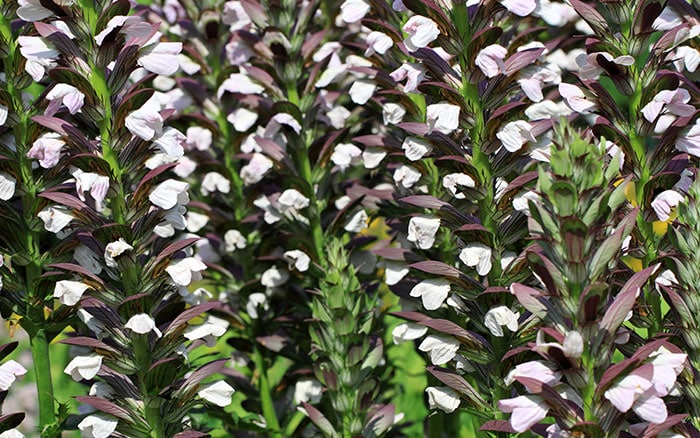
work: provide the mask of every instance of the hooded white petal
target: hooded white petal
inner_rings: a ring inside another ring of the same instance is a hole
[[[205,400],[220,407],[226,407],[231,403],[233,394],[236,390],[224,381],[216,381],[216,382],[203,386],[203,388],[198,391],[198,395]]]
[[[518,323],[519,313],[511,311],[507,306],[500,306],[490,309],[486,314],[484,320],[485,325],[494,336],[499,337],[504,337],[502,326],[506,326],[513,332],[517,331],[518,327]]]
[[[426,119],[428,126],[428,134],[435,131],[448,135],[459,127],[459,120],[460,108],[459,106],[447,103],[439,103],[437,104],[428,105],[426,109]]]
[[[0,365],[0,390],[7,391],[14,382],[17,377],[21,377],[25,375],[27,371],[23,366],[14,360],[9,360]]]
[[[16,179],[10,175],[4,172],[0,172],[0,200],[7,201],[13,197],[15,193]]]
[[[288,267],[290,270],[294,268],[300,272],[304,272],[308,270],[311,260],[309,256],[304,252],[300,250],[291,250],[285,252],[283,256],[288,262]]]
[[[442,278],[425,279],[414,286],[410,292],[410,296],[417,297],[421,297],[423,305],[427,310],[436,310],[442,305],[449,294],[450,290],[450,283],[446,280]]]
[[[105,250],[104,256],[105,260],[107,266],[113,268],[119,266],[116,262],[115,258],[119,256],[125,252],[133,249],[133,247],[126,242],[122,237],[117,240],[106,245]]]
[[[137,314],[131,317],[125,325],[125,328],[129,329],[136,333],[141,334],[146,334],[153,331],[160,337],[161,333],[157,328],[154,319],[150,315],[143,313]]]
[[[171,179],[168,179],[157,186],[149,195],[149,200],[155,205],[165,210],[169,210],[177,205],[183,205],[189,202],[189,196],[187,192],[189,185],[188,183]]]
[[[458,394],[453,389],[446,386],[441,387],[430,387],[426,388],[430,409],[434,409],[438,408],[448,414],[454,412],[458,407],[460,403],[460,399]]]
[[[466,265],[470,267],[475,267],[479,275],[484,276],[488,274],[492,267],[491,259],[492,249],[480,243],[472,243],[463,248],[459,255],[460,260]]]
[[[90,438],[107,438],[111,436],[117,428],[118,422],[116,419],[100,414],[94,414],[84,418],[78,425],[78,427],[81,431],[81,437]]]
[[[284,284],[288,281],[289,277],[289,273],[285,270],[281,270],[275,266],[274,266],[264,271],[261,277],[261,285],[268,287],[276,287],[280,286]]]
[[[306,402],[313,404],[320,401],[322,394],[323,387],[320,382],[314,379],[300,379],[295,385],[293,397],[293,403],[296,405]]]
[[[429,216],[421,215],[412,217],[409,222],[407,239],[412,242],[416,242],[417,246],[421,249],[429,249],[433,246],[437,232],[440,226],[440,219],[431,217]]]
[[[413,340],[418,339],[426,334],[428,329],[427,327],[411,322],[403,323],[396,326],[392,331],[392,336],[394,344],[400,344],[409,341]]]
[[[83,379],[89,380],[95,377],[101,366],[102,362],[102,356],[95,354],[87,356],[77,356],[68,364],[64,370],[64,373],[69,374],[75,381],[79,381]]]
[[[53,294],[54,298],[58,298],[61,303],[68,306],[72,306],[78,303],[84,293],[90,286],[78,281],[65,280],[61,280],[55,283]]]
[[[193,257],[188,257],[172,263],[166,270],[175,284],[182,286],[187,286],[195,279],[200,279],[202,275],[198,273],[206,269],[206,265],[201,261]]]
[[[419,160],[432,152],[432,145],[429,141],[414,137],[406,137],[402,144],[402,148],[405,152],[406,157],[411,161],[415,161]]]
[[[355,213],[350,219],[345,226],[344,229],[349,232],[354,233],[358,233],[368,227],[367,221],[369,217],[368,216],[364,209]]]
[[[456,339],[450,337],[438,335],[428,335],[419,346],[419,350],[425,352],[429,352],[432,365],[442,365],[454,358],[459,348],[460,344]]]

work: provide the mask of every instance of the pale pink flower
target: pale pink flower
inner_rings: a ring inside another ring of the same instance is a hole
[[[197,126],[193,126],[187,128],[186,134],[186,138],[185,145],[190,149],[195,149],[201,151],[205,151],[209,149],[212,143],[213,139],[213,134],[211,130],[201,127]]]
[[[141,49],[137,64],[152,73],[169,76],[177,72],[179,67],[178,56],[182,49],[182,42],[158,42]]]
[[[525,17],[534,11],[538,3],[534,0],[500,0],[500,3],[510,12],[521,17]]]
[[[149,100],[140,108],[128,114],[124,123],[128,130],[134,135],[144,140],[148,141],[153,139],[162,133],[163,129],[163,119],[160,114],[158,104],[153,100]]]
[[[406,93],[410,93],[417,90],[418,86],[425,76],[427,70],[421,64],[405,63],[400,67],[389,74],[395,82],[406,80],[406,84],[404,85],[403,90]]]
[[[255,152],[249,163],[242,167],[240,173],[241,178],[246,185],[256,184],[262,180],[269,170],[271,170],[274,164],[271,160],[261,153]]]
[[[427,46],[431,42],[438,38],[440,32],[436,22],[426,17],[418,15],[413,15],[403,26],[402,30],[409,35],[404,40],[404,44],[408,51],[412,52]]]
[[[498,403],[498,408],[503,412],[508,413],[512,413],[510,420],[511,427],[518,432],[524,432],[530,429],[534,425],[546,417],[549,407],[543,398],[535,395],[529,395],[527,396],[519,396],[514,398],[501,400]]]
[[[375,53],[383,55],[393,46],[393,41],[390,37],[383,33],[376,31],[372,31],[366,38],[367,48],[363,54],[367,57],[371,56]]]
[[[0,390],[5,391],[9,390],[10,387],[17,377],[21,377],[25,375],[27,371],[22,365],[17,362],[13,360],[9,360],[0,365]]]
[[[71,85],[60,83],[55,86],[47,93],[46,98],[50,103],[45,110],[45,114],[51,116],[58,110],[61,104],[65,105],[70,114],[75,114],[82,108],[84,101],[84,94]]]
[[[682,88],[674,90],[663,90],[656,94],[652,100],[641,109],[642,113],[647,121],[652,122],[658,120],[655,128],[655,132],[660,133],[664,132],[676,118],[676,116],[684,117],[688,117],[694,114],[695,110],[694,106],[690,104],[690,95],[688,91]]]
[[[16,12],[17,16],[23,20],[29,22],[40,21],[53,15],[52,11],[42,6],[40,0],[18,0],[19,7]]]
[[[517,365],[514,369],[509,372],[505,379],[505,384],[510,385],[514,382],[516,377],[526,377],[534,379],[551,386],[557,385],[561,378],[561,373],[555,371],[540,361],[531,361]]]
[[[217,95],[220,99],[225,92],[245,94],[261,94],[265,91],[265,87],[256,83],[245,73],[232,73],[222,84],[217,91]]]
[[[366,1],[362,0],[345,0],[341,6],[341,19],[346,23],[354,23],[362,19],[368,13],[370,9],[370,5]]]
[[[638,375],[628,375],[604,393],[604,397],[608,400],[621,412],[625,413],[632,409],[642,419],[654,423],[663,423],[667,418],[667,409],[662,399],[657,394],[654,384],[650,381]]]
[[[33,145],[27,153],[27,157],[31,158],[38,159],[40,166],[46,169],[51,168],[58,164],[60,157],[60,153],[62,148],[65,144],[60,135],[52,132],[44,133],[44,134],[34,141]]]
[[[651,382],[654,384],[657,394],[662,397],[674,392],[678,392],[675,387],[676,383],[676,377],[683,371],[685,363],[687,359],[687,354],[683,353],[672,353],[663,346],[648,356],[652,359],[650,363],[653,365],[653,376]]]
[[[677,138],[675,145],[678,150],[685,152],[696,157],[700,157],[700,119],[697,119],[694,125],[688,128],[685,128]]]
[[[597,107],[595,103],[587,99],[583,91],[578,87],[574,85],[566,83],[560,83],[558,88],[561,96],[565,99],[568,106],[573,110],[582,114],[586,114]]]
[[[80,169],[75,169],[72,173],[76,181],[75,183],[78,196],[82,201],[86,201],[85,194],[89,189],[90,194],[95,202],[96,209],[101,212],[104,208],[104,202],[110,183],[109,177],[90,172],[84,172]]]
[[[578,19],[578,15],[573,7],[566,3],[552,2],[548,0],[538,0],[536,9],[533,11],[533,15],[542,18],[549,26],[560,27],[573,20]]]
[[[557,84],[560,82],[561,78],[558,67],[552,64],[546,67],[542,66],[529,66],[521,70],[520,75],[520,79],[518,79],[518,83],[525,94],[532,102],[541,102],[544,98],[542,91],[544,84]]]
[[[20,47],[20,53],[26,58],[25,71],[37,82],[41,80],[47,70],[56,66],[56,61],[59,57],[59,52],[50,44],[40,37],[34,36],[19,36],[18,40]]]
[[[576,61],[579,66],[579,74],[582,79],[589,80],[597,80],[601,73],[606,71],[599,63],[598,59],[599,55],[609,62],[622,66],[630,66],[635,63],[635,59],[629,55],[624,55],[614,58],[610,53],[604,52],[595,52],[588,54],[581,54],[577,56]]]
[[[660,221],[664,222],[669,220],[672,209],[676,207],[684,199],[683,195],[674,190],[667,190],[662,192],[652,201],[651,205]]]
[[[700,64],[700,51],[689,46],[680,46],[675,51],[675,56],[672,57],[674,65],[679,72],[683,72],[684,69],[690,73],[695,72]]]
[[[222,17],[222,22],[230,27],[230,31],[233,32],[237,30],[243,29],[251,25],[252,23],[251,19],[239,1],[235,0],[236,1],[229,1],[224,4],[223,16]]]
[[[492,44],[481,50],[476,56],[475,63],[488,78],[494,77],[500,74],[504,74],[506,73],[504,60],[508,52],[506,48],[498,44]]]

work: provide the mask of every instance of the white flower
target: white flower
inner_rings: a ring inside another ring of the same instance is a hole
[[[38,216],[44,223],[45,229],[50,232],[57,233],[67,226],[74,217],[70,214],[65,212],[66,210],[60,207],[54,206],[44,207],[38,214]]]
[[[143,313],[140,314],[137,314],[131,317],[125,325],[125,328],[129,329],[138,334],[146,334],[152,331],[159,337],[163,336],[160,331],[156,326],[155,321],[150,315]]]
[[[459,127],[459,122],[460,106],[455,105],[444,102],[441,103],[428,105],[426,109],[426,119],[428,126],[428,134],[437,131],[447,135],[451,133]]]
[[[304,252],[300,250],[289,250],[291,251],[286,251],[283,255],[285,259],[288,263],[288,267],[290,270],[294,268],[300,272],[304,272],[308,270],[311,261],[309,256]]]
[[[533,0],[500,0],[500,3],[510,12],[521,17],[525,17],[534,11],[537,5],[537,1]]]
[[[400,344],[409,341],[413,340],[418,339],[426,334],[428,329],[427,327],[415,323],[409,322],[398,324],[392,331],[392,336],[394,344]]]
[[[383,125],[396,124],[401,123],[406,113],[405,107],[399,104],[393,103],[387,103],[382,107]]]
[[[111,242],[105,246],[105,251],[104,256],[106,264],[109,267],[115,268],[118,267],[115,258],[119,256],[125,252],[133,249],[133,247],[127,243],[124,239],[120,237],[117,241]]]
[[[101,366],[102,362],[102,356],[95,354],[87,356],[77,356],[68,364],[64,370],[64,373],[69,374],[75,381],[79,381],[83,379],[90,380],[95,377]]]
[[[107,438],[111,436],[117,428],[118,422],[116,419],[100,414],[94,414],[84,418],[78,425],[78,427],[81,431],[81,437],[90,438]]]
[[[411,218],[409,222],[407,239],[412,242],[416,242],[417,246],[421,249],[430,249],[434,243],[436,234],[440,226],[440,219],[424,215],[419,215]]]
[[[53,294],[54,298],[58,298],[61,303],[68,306],[72,306],[78,303],[85,291],[91,287],[79,281],[61,280],[55,283]]]
[[[370,5],[363,0],[345,0],[340,8],[341,12],[341,19],[346,23],[354,23],[360,20],[368,13],[370,9]]]
[[[260,280],[262,285],[268,287],[276,287],[280,286],[284,284],[288,281],[289,277],[289,273],[285,270],[281,270],[275,266],[274,266],[263,272]]]
[[[516,332],[518,328],[518,323],[519,313],[511,311],[507,306],[499,306],[490,309],[486,314],[484,320],[485,325],[494,336],[499,337],[503,337],[504,335],[502,327],[505,325],[511,332]]]
[[[502,143],[505,148],[510,152],[514,152],[520,150],[525,143],[529,141],[535,142],[537,140],[532,134],[533,127],[527,122],[523,120],[517,120],[506,124],[496,135],[496,136]]]
[[[309,206],[309,199],[296,190],[294,189],[287,189],[282,193],[278,199],[280,205],[279,209],[280,213],[294,217],[297,215],[298,211]]]
[[[375,52],[381,55],[385,54],[393,45],[393,41],[390,37],[385,34],[377,31],[373,31],[368,34],[366,38],[367,48],[364,53],[365,57],[368,57],[374,54]]]
[[[19,0],[18,3],[19,7],[16,12],[17,16],[23,20],[29,22],[40,21],[53,15],[52,11],[42,6],[39,0]]]
[[[386,157],[387,153],[384,148],[376,147],[367,147],[362,153],[362,161],[366,169],[373,169],[379,166],[382,160]]]
[[[247,246],[247,242],[244,236],[237,230],[232,229],[225,232],[224,237],[225,248],[224,248],[226,252],[234,252],[237,248],[242,249]]]
[[[421,139],[414,137],[406,137],[402,144],[402,148],[405,152],[407,158],[412,161],[416,161],[431,153],[432,149],[432,145],[429,141]]]
[[[331,126],[337,129],[342,129],[345,125],[346,120],[350,117],[352,113],[343,106],[339,105],[334,107],[325,113]]]
[[[172,264],[166,268],[166,270],[175,284],[182,286],[188,286],[192,281],[201,279],[201,275],[200,272],[206,269],[206,265],[201,261],[193,257],[186,257]]]
[[[253,293],[249,295],[247,304],[246,305],[246,312],[253,320],[259,318],[258,309],[260,307],[265,311],[269,310],[269,306],[267,296],[263,293]]]
[[[258,113],[249,109],[244,107],[240,107],[233,112],[227,116],[227,121],[233,125],[234,129],[238,132],[245,132],[253,126],[256,122],[258,118]]]
[[[59,163],[61,149],[65,144],[60,135],[52,132],[42,134],[33,144],[31,148],[27,153],[27,157],[31,158],[38,159],[41,167],[47,169],[55,166]]]
[[[504,60],[508,52],[506,48],[497,44],[492,44],[481,50],[476,56],[475,63],[488,78],[494,77],[500,74],[504,74],[506,73]]]
[[[403,26],[402,30],[409,35],[404,40],[404,44],[408,51],[412,52],[427,46],[431,42],[438,38],[440,32],[436,22],[426,17],[418,15],[413,15]]]
[[[9,112],[9,108],[7,106],[0,104],[0,126],[2,126],[6,123]]]
[[[217,96],[220,98],[227,91],[232,93],[251,94],[261,94],[265,91],[265,87],[256,83],[245,73],[233,73],[222,83],[217,92]]]
[[[391,261],[387,260],[384,262],[385,268],[385,281],[387,285],[394,285],[398,283],[404,277],[408,274],[410,270],[406,264],[401,262]]]
[[[177,205],[186,205],[189,201],[189,197],[188,192],[189,184],[185,182],[172,179],[168,179],[157,186],[149,195],[149,200],[155,205],[165,210],[169,210]]]
[[[454,412],[458,407],[460,403],[460,399],[458,394],[453,389],[446,386],[441,387],[429,387],[425,390],[428,396],[429,405],[430,409],[434,409],[438,408],[448,414]]]
[[[184,331],[183,335],[188,339],[192,341],[202,338],[209,347],[213,347],[216,342],[216,338],[222,336],[226,331],[229,325],[228,322],[222,319],[209,316],[208,318],[208,322],[194,326],[190,326]]]
[[[359,164],[361,161],[362,150],[353,144],[345,143],[341,143],[335,146],[333,154],[331,156],[331,161],[338,166],[344,171],[350,166]]]
[[[651,205],[657,216],[660,221],[664,222],[669,220],[672,211],[679,203],[683,201],[684,197],[682,194],[674,190],[666,190],[657,195],[656,198],[652,201]]]
[[[394,173],[393,178],[396,184],[401,184],[401,186],[408,189],[412,187],[415,183],[419,181],[422,175],[418,170],[411,166],[405,165],[400,165]]]
[[[208,223],[209,217],[208,215],[194,212],[190,211],[191,212],[187,212],[186,219],[186,229],[192,233],[196,233],[202,229]]]
[[[450,290],[450,283],[446,280],[442,278],[436,278],[432,279],[426,279],[415,285],[410,292],[410,296],[415,297],[421,297],[423,305],[427,310],[436,310],[442,305],[449,294]]]
[[[322,394],[323,386],[316,379],[301,379],[295,383],[293,398],[293,402],[296,406],[304,402],[313,404],[320,401]]]
[[[453,338],[439,335],[428,335],[419,346],[419,350],[425,352],[429,352],[432,365],[441,365],[447,363],[455,357],[460,345],[459,341]]]
[[[104,200],[109,189],[110,181],[109,177],[90,172],[85,172],[80,169],[76,169],[71,172],[75,179],[76,191],[79,197],[82,201],[86,201],[85,192],[89,190],[90,194],[95,201],[96,209],[101,212],[104,208]]]
[[[74,87],[68,84],[58,83],[46,95],[46,99],[51,102],[47,107],[45,114],[50,115],[54,114],[59,108],[61,103],[63,103],[69,111],[70,114],[75,114],[82,108],[84,101],[84,94]]]
[[[359,105],[363,105],[368,102],[374,93],[376,89],[377,85],[373,81],[361,79],[355,81],[352,85],[348,92],[353,102]]]
[[[13,360],[8,360],[0,366],[0,390],[7,391],[14,382],[17,377],[21,377],[25,375],[27,371],[22,365],[17,362]]]
[[[204,177],[200,188],[200,192],[205,196],[217,191],[224,194],[229,193],[230,189],[231,182],[221,174],[217,172],[208,172]]]
[[[478,274],[484,276],[488,274],[492,267],[491,256],[493,251],[489,247],[480,243],[472,243],[463,248],[459,255],[460,260],[467,266],[476,268]]]
[[[264,154],[255,152],[253,155],[250,162],[241,168],[240,174],[241,178],[246,186],[260,182],[267,173],[274,165],[273,161],[268,158]]]
[[[16,429],[11,429],[4,432],[0,433],[0,438],[23,438],[26,436]]]
[[[348,221],[344,228],[347,231],[351,233],[358,233],[368,227],[367,223],[368,219],[368,216],[364,209],[354,214],[352,218]]]
[[[454,173],[443,176],[443,187],[447,189],[455,198],[460,199],[464,199],[465,195],[460,192],[458,193],[459,186],[470,188],[475,188],[476,184],[473,178],[467,174],[461,173]]]
[[[15,193],[16,179],[10,175],[4,172],[0,172],[0,200],[7,201],[13,197]]]
[[[536,192],[532,191],[526,191],[516,195],[513,199],[512,204],[514,209],[528,216],[530,215],[529,205],[529,201],[534,201],[536,204],[540,197]]]
[[[220,407],[227,407],[232,401],[232,396],[236,390],[224,381],[216,381],[216,382],[208,384],[198,391],[198,395],[205,400]]]
[[[208,150],[212,143],[213,137],[212,131],[208,129],[197,126],[192,126],[187,129],[186,134],[186,145],[190,147],[200,151],[204,151]]]
[[[588,113],[597,107],[595,103],[587,99],[583,91],[578,87],[574,85],[565,83],[560,83],[558,87],[560,95],[565,99],[568,106],[574,111],[584,114]]]

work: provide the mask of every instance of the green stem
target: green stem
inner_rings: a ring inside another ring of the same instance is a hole
[[[149,334],[134,334],[132,341],[132,346],[134,349],[134,357],[138,370],[137,374],[139,388],[144,400],[144,415],[146,422],[151,427],[151,432],[150,436],[153,438],[164,438],[166,437],[161,408],[162,401],[157,395],[153,395],[151,389],[147,384],[146,376],[151,366],[152,362],[151,354],[152,350],[148,338]]]
[[[586,372],[587,381],[585,386],[582,391],[582,397],[584,412],[584,420],[598,423],[598,419],[596,417],[594,412],[595,396],[596,383],[595,374],[595,361],[586,354],[582,357],[583,363],[583,368]]]
[[[304,413],[300,411],[296,411],[285,427],[283,435],[286,436],[292,436],[295,432],[299,426],[306,417]]]
[[[38,395],[39,409],[39,427],[41,431],[42,438],[47,438],[57,436],[56,434],[48,431],[47,427],[55,425],[56,419],[53,386],[51,372],[51,365],[49,353],[49,341],[46,333],[43,329],[39,329],[30,339],[30,343]],[[44,309],[38,309],[40,314]]]
[[[255,365],[257,374],[259,378],[259,389],[261,400],[263,415],[266,422],[266,429],[270,432],[270,436],[275,437],[280,437],[280,426],[274,407],[270,386],[262,353],[259,347],[256,345],[253,352],[253,358]]]

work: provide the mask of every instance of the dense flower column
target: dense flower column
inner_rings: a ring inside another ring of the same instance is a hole
[[[530,274],[515,259],[525,246],[523,231],[526,223],[528,191],[537,172],[532,171],[535,160],[547,160],[552,120],[567,113],[553,101],[543,98],[556,88],[562,69],[549,56],[558,46],[538,41],[536,33],[528,33],[520,22],[539,26],[541,17],[551,27],[547,30],[562,37],[573,29],[574,10],[564,5],[557,21],[547,5],[535,12],[535,2],[471,2],[448,5],[443,2],[404,2],[392,4],[404,21],[392,29],[384,24],[385,9],[377,1],[365,24],[392,37],[398,49],[371,58],[380,66],[399,52],[404,62],[390,73],[396,88],[384,93],[385,124],[395,124],[401,129],[390,131],[391,142],[385,141],[386,150],[402,149],[394,176],[402,208],[421,208],[409,217],[407,226],[401,228],[405,252],[385,251],[381,253],[404,272],[390,280],[395,290],[421,300],[425,318],[407,312],[402,315],[441,334],[428,336],[419,349],[431,352],[432,369],[443,383],[449,379],[446,367],[478,389],[466,392],[465,385],[428,388],[430,406],[451,414],[464,396],[466,409],[473,411],[476,424],[501,415],[496,403],[508,393],[503,381],[510,366],[502,360],[510,345],[524,345],[528,339],[520,333],[520,312],[506,288],[514,281],[522,281]],[[450,355],[432,355],[432,351],[450,350]],[[368,50],[379,37],[367,38]],[[410,269],[414,278],[403,278]]]
[[[532,327],[537,330],[536,342],[527,348],[535,354],[536,359],[518,364],[507,376],[506,383],[523,385],[528,394],[499,401],[500,409],[511,414],[509,425],[517,432],[528,430],[549,415],[557,420],[546,430],[551,433],[619,434],[621,430],[638,432],[643,430],[660,432],[675,426],[682,417],[667,408],[663,398],[670,395],[687,357],[677,347],[664,340],[646,340],[632,335],[626,322],[638,298],[648,286],[648,279],[658,271],[658,264],[635,273],[616,270],[625,241],[635,226],[637,210],[625,211],[625,186],[632,183],[628,177],[618,185],[620,154],[609,158],[604,143],[593,145],[564,128],[559,128],[551,158],[551,170],[540,169],[537,189],[538,197],[530,201],[530,232],[537,244],[528,251],[528,259],[540,284],[535,288],[517,282],[509,288],[518,300],[533,316]],[[512,353],[523,360],[529,357],[522,351]],[[487,426],[492,430],[501,430],[493,423]]]
[[[38,395],[39,427],[48,436],[55,435],[63,418],[57,418],[49,352],[49,344],[67,325],[73,310],[55,308],[51,294],[50,282],[42,280],[50,264],[68,260],[64,240],[68,233],[62,231],[73,218],[66,210],[52,203],[45,195],[70,177],[64,151],[67,140],[54,132],[46,132],[32,121],[32,116],[41,114],[46,106],[49,95],[44,99],[36,99],[52,81],[46,77],[45,70],[54,64],[59,55],[54,46],[35,35],[32,22],[35,18],[31,8],[20,7],[10,2],[0,2],[0,89],[0,176],[2,191],[0,198],[0,214],[5,231],[0,238],[0,270],[2,281],[2,314],[7,317],[15,313],[30,339]],[[44,9],[44,18],[55,15]]]
[[[576,57],[578,82],[561,83],[558,90],[568,105],[599,138],[605,138],[611,151],[619,149],[624,153],[624,171],[634,175],[628,194],[632,204],[641,208],[627,263],[639,270],[653,263],[659,254],[658,242],[672,216],[672,211],[685,194],[690,178],[683,172],[687,165],[687,156],[679,152],[693,152],[683,147],[682,130],[692,123],[695,108],[692,103],[696,88],[685,82],[682,76],[688,71],[686,66],[678,61],[677,56],[693,58],[687,41],[699,32],[697,12],[686,14],[675,9],[681,4],[670,4],[666,7],[660,1],[608,2],[601,8],[579,1],[571,2],[577,12],[589,26],[585,52]],[[646,318],[650,336],[662,330],[664,317],[659,295],[654,293],[644,297],[650,309]]]
[[[206,266],[187,252],[193,240],[170,239],[171,222],[183,222],[184,207],[188,202],[188,183],[167,177],[172,165],[165,164],[149,171],[146,162],[156,155],[182,156],[185,136],[167,124],[168,111],[154,98],[154,91],[143,86],[151,73],[166,76],[176,72],[180,44],[164,41],[156,27],[130,14],[130,4],[125,1],[107,4],[87,2],[65,10],[66,22],[32,23],[40,35],[27,43],[25,69],[41,78],[45,70],[56,83],[46,94],[48,102],[43,114],[32,119],[52,131],[34,144],[37,150],[66,143],[65,167],[73,178],[41,196],[52,202],[40,216],[51,231],[73,230],[61,252],[73,258],[51,265],[55,270],[44,275],[54,286],[48,294],[59,300],[58,312],[77,312],[79,319],[70,320],[80,333],[64,342],[92,350],[92,354],[76,356],[64,370],[76,380],[100,380],[79,400],[102,413],[87,416],[77,425],[86,436],[104,437],[116,432],[125,436],[172,436],[192,427],[186,417],[193,406],[206,402],[221,406],[228,404],[233,390],[226,382],[204,383],[204,379],[221,368],[223,362],[206,363],[190,375],[201,363],[189,360],[186,351],[196,337],[187,331],[189,321],[214,306],[206,303],[188,309],[184,297],[189,294],[188,287]],[[52,63],[36,64],[37,49],[51,46]],[[29,157],[45,162],[47,155],[29,152]],[[59,12],[48,11],[35,20],[48,19]]]

